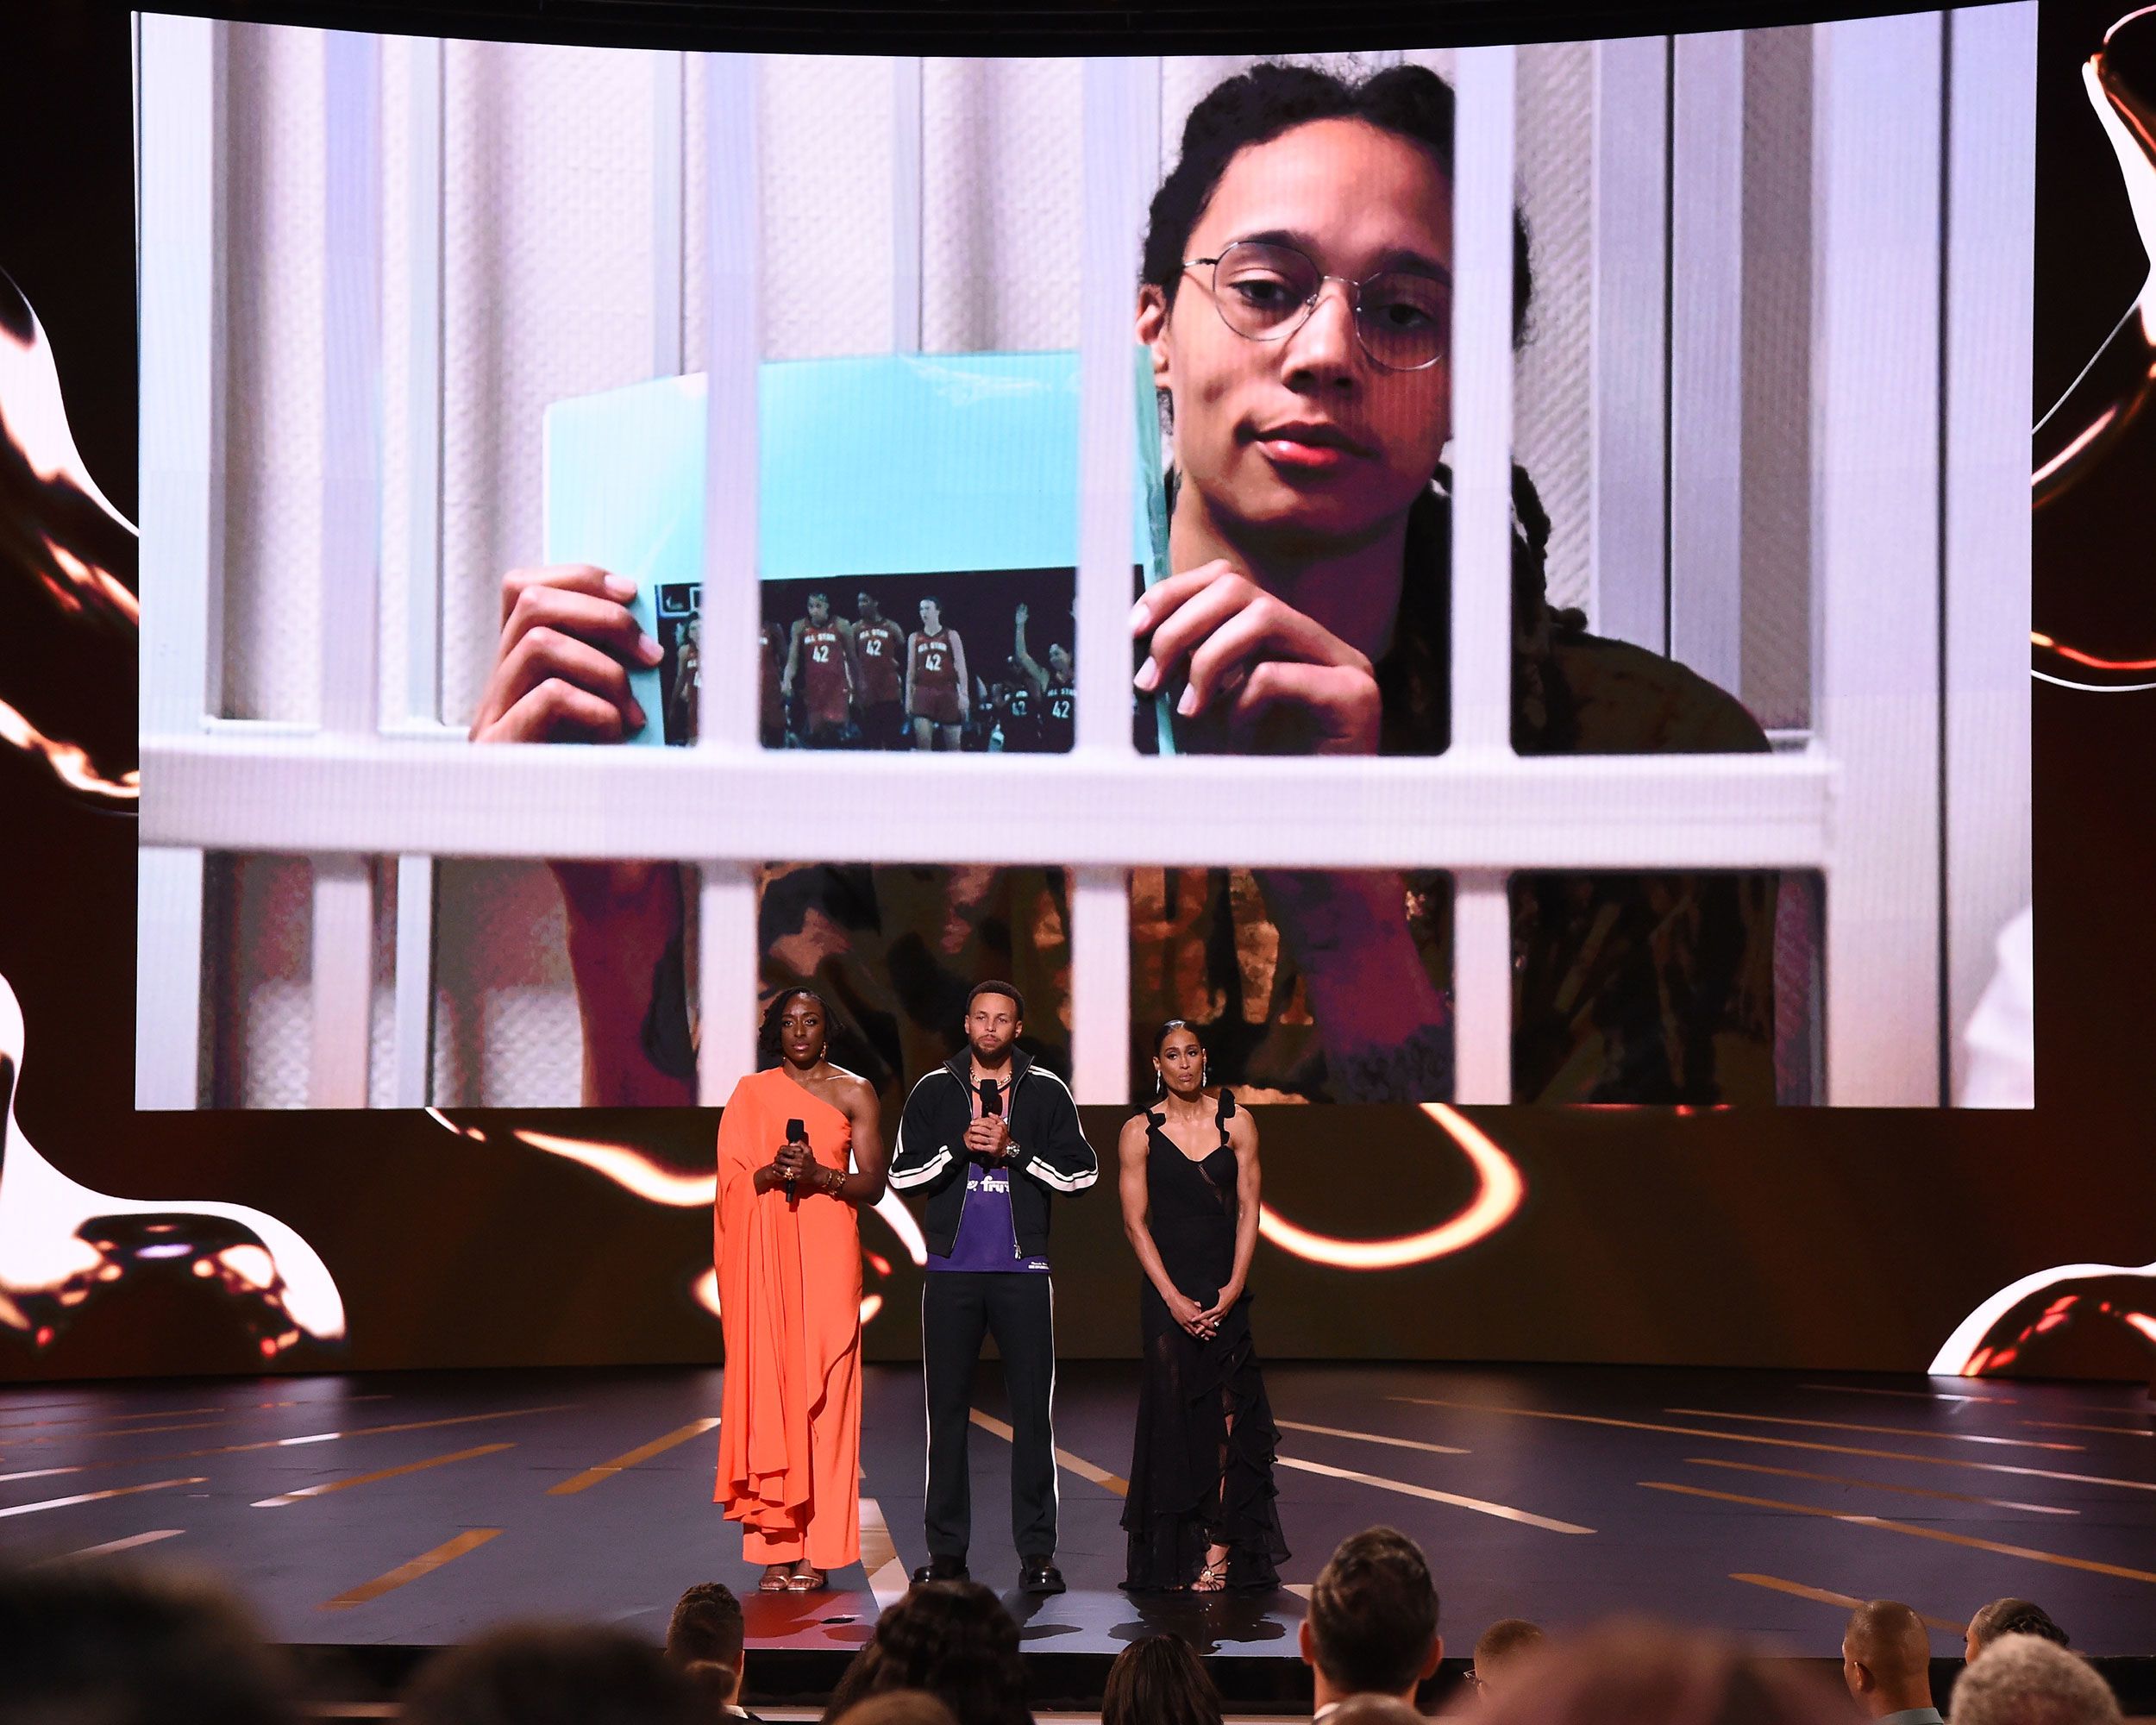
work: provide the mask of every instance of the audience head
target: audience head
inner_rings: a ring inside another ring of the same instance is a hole
[[[1220,1725],[1223,1712],[1219,1694],[1192,1647],[1179,1636],[1158,1633],[1135,1640],[1119,1654],[1106,1678],[1100,1725]]]
[[[1434,1672],[1442,1657],[1438,1597],[1423,1553],[1410,1538],[1391,1527],[1376,1527],[1350,1537],[1337,1548],[1313,1584],[1300,1639],[1302,1658],[1315,1670],[1319,1706],[1352,1694],[1394,1695],[1410,1701],[1420,1681]]]
[[[1965,1636],[1965,1659],[1972,1663],[1990,1642],[2007,1634],[2034,1634],[2064,1648],[2071,1644],[2066,1632],[2055,1622],[2042,1608],[2031,1601],[2005,1596],[1985,1604],[1971,1617]]]
[[[288,1725],[297,1716],[285,1672],[265,1647],[256,1626],[229,1594],[205,1584],[109,1568],[58,1567],[0,1574],[0,1720],[6,1725],[56,1725],[56,1722],[95,1722],[95,1725]]]
[[[1482,1716],[1494,1725],[1721,1725],[1721,1722],[1743,1721],[1745,1725],[1846,1725],[1848,1703],[1815,1670],[1757,1656],[1727,1638],[1680,1631],[1642,1620],[1620,1620],[1548,1649]]]
[[[1523,1666],[1531,1661],[1545,1643],[1545,1632],[1537,1625],[1524,1619],[1507,1618],[1491,1624],[1477,1640],[1473,1652],[1472,1682],[1486,1700],[1513,1687]]]
[[[2050,1639],[2027,1633],[2006,1633],[1996,1638],[1963,1672],[1952,1692],[1952,1725],[2115,1725],[2122,1717],[2120,1706],[2105,1681],[2087,1662]]]
[[[596,1627],[530,1624],[506,1627],[446,1652],[423,1667],[405,1696],[402,1725],[702,1725],[707,1711],[693,1684],[645,1640],[624,1630]]]
[[[674,1607],[666,1635],[665,1653],[667,1661],[684,1672],[717,1709],[735,1703],[744,1665],[744,1625],[743,1609],[736,1596],[724,1584],[705,1582],[686,1590]]]
[[[1326,1725],[1429,1725],[1425,1717],[1413,1704],[1394,1695],[1362,1694],[1348,1697],[1326,1715]]]
[[[837,1716],[834,1725],[958,1725],[950,1709],[935,1696],[921,1690],[895,1689],[868,1696]]]
[[[1017,1627],[993,1590],[974,1581],[920,1583],[877,1619],[873,1639],[843,1678],[824,1716],[830,1720],[866,1698],[895,1690],[923,1690],[940,1700],[962,1725],[1031,1725]]]
[[[1932,1705],[1929,1681],[1930,1639],[1923,1622],[1911,1608],[1896,1602],[1877,1599],[1858,1606],[1851,1616],[1841,1644],[1843,1679],[1851,1697],[1875,1719],[1900,1711]]]

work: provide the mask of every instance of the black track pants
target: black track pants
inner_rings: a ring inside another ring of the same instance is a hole
[[[1012,1543],[1020,1559],[1052,1556],[1056,1544],[1057,1494],[1051,1417],[1055,1363],[1050,1276],[1045,1273],[931,1271],[924,1277],[922,1333],[929,1442],[924,1521],[929,1554],[964,1559],[971,1533],[968,1446],[974,1376],[985,1335],[993,1335],[1001,1355],[1013,1431],[1011,1465]]]

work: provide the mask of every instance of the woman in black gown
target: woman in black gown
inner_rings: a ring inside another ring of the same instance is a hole
[[[1127,1590],[1266,1590],[1278,1585],[1275,1565],[1288,1556],[1277,1516],[1273,1469],[1277,1439],[1250,1333],[1246,1283],[1257,1233],[1260,1182],[1257,1126],[1228,1091],[1206,1089],[1205,1053],[1194,1027],[1173,1019],[1154,1038],[1160,1100],[1126,1123],[1119,1138],[1120,1195],[1125,1226],[1146,1277],[1140,1298],[1145,1359],[1124,1526],[1128,1536]]]

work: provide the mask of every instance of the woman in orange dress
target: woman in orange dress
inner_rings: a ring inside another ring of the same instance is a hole
[[[856,1207],[874,1205],[885,1189],[887,1162],[874,1092],[862,1078],[827,1061],[828,1006],[812,989],[789,989],[770,1003],[758,1044],[762,1070],[740,1081],[724,1107],[718,1129],[715,1250],[725,1358],[716,1500],[743,1528],[744,1559],[766,1565],[760,1590],[810,1592],[824,1588],[829,1570],[858,1561],[861,1263]]]

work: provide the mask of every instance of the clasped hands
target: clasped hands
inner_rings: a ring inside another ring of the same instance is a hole
[[[974,1120],[966,1130],[962,1141],[968,1152],[993,1161],[1002,1161],[1008,1154],[1011,1147],[1011,1136],[1006,1120],[1000,1115],[985,1115]]]
[[[1195,1339],[1206,1341],[1216,1336],[1220,1320],[1239,1298],[1241,1290],[1232,1287],[1219,1290],[1212,1307],[1200,1308],[1196,1301],[1177,1290],[1170,1290],[1164,1300],[1175,1323]]]
[[[786,1185],[788,1181],[796,1182],[797,1191],[803,1180],[813,1181],[820,1167],[808,1145],[796,1141],[787,1141],[775,1151],[772,1161],[761,1172],[765,1176],[762,1189],[768,1190]],[[808,1190],[826,1189],[811,1182]]]

